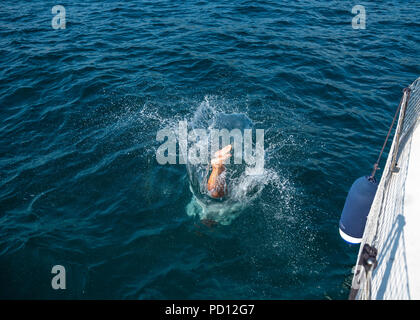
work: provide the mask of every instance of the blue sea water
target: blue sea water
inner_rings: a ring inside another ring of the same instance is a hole
[[[110,299],[346,299],[358,248],[348,246],[338,235],[338,221],[347,192],[354,179],[370,172],[404,88],[419,76],[420,24],[420,5],[418,1],[277,1],[214,0],[92,1],[19,1],[1,0],[0,8],[0,298],[75,299],[105,298]],[[227,224],[205,224],[191,209],[194,205],[186,168],[182,165],[158,165],[155,155],[157,131],[185,119],[190,120],[202,109],[214,113],[243,113],[265,132],[266,162],[267,175],[259,182],[260,192]],[[53,265],[63,265],[66,270],[66,290],[51,289]],[[51,8],[58,3],[66,8],[66,29],[53,29]],[[353,29],[351,8],[358,3],[366,8],[366,29]]]

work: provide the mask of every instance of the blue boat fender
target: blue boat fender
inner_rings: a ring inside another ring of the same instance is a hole
[[[349,191],[342,212],[339,224],[339,233],[344,240],[352,244],[359,244],[362,240],[365,227],[370,209],[375,196],[378,185],[375,178],[367,176],[364,176],[359,178],[354,182]]]

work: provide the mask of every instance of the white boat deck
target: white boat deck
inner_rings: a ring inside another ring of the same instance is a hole
[[[410,86],[411,92],[404,118],[400,110],[400,119],[397,129],[401,127],[401,133],[398,149],[396,144],[397,135],[395,135],[384,170],[368,218],[360,250],[359,257],[365,243],[376,248],[378,265],[373,271],[369,291],[369,286],[362,285],[359,290],[356,299],[365,299],[370,291],[370,299],[420,299],[420,77]],[[391,172],[392,157],[396,149],[398,172]]]
[[[403,234],[404,238],[402,242],[405,244],[406,257],[407,263],[408,291],[409,297],[412,299],[420,299],[420,126],[417,126],[416,130],[413,132],[410,145],[409,164],[407,175],[407,179],[405,183],[404,204],[403,214],[405,218],[405,224],[403,228]]]

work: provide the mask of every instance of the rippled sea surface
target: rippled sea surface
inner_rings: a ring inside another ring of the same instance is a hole
[[[352,4],[344,1],[174,1],[23,1],[1,0],[0,8],[0,298],[155,299],[171,298],[262,299],[346,299],[358,248],[347,246],[338,235],[338,221],[347,192],[354,179],[370,172],[404,88],[419,76],[420,6],[418,1],[363,1],[367,15],[365,31],[352,29]],[[199,108],[225,113],[236,112],[246,114],[266,135],[266,168],[273,174],[264,183],[263,191],[228,225],[209,225],[187,212],[192,197],[185,165],[158,165],[155,155],[157,130],[191,119]],[[51,285],[51,267],[59,264],[66,268],[66,290],[52,290]],[[53,30],[51,8],[58,3],[66,8],[66,29]]]

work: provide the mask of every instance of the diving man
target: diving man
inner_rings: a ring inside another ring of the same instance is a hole
[[[215,153],[214,157],[211,161],[212,171],[207,183],[207,188],[210,193],[211,197],[216,198],[220,198],[224,197],[227,192],[225,178],[225,168],[224,164],[225,160],[229,159],[231,156],[230,152],[232,148],[232,145],[228,145]]]

